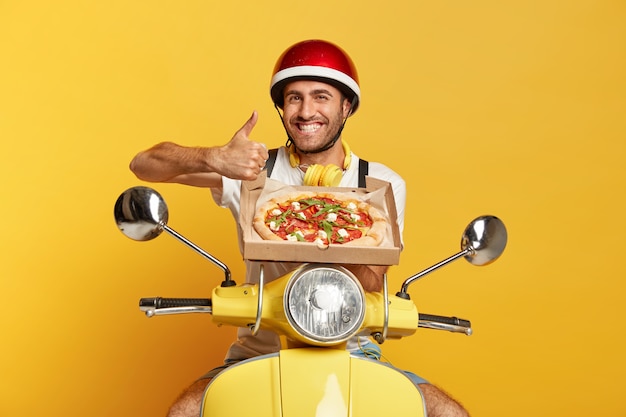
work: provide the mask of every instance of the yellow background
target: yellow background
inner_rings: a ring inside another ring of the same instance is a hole
[[[363,106],[346,127],[345,137],[359,156],[389,164],[408,180],[405,250],[391,277],[394,291],[403,279],[457,251],[462,230],[471,219],[487,212],[502,217],[509,230],[509,246],[499,262],[480,269],[460,261],[412,286],[411,293],[423,312],[471,318],[476,335],[468,337],[423,329],[412,339],[384,344],[392,363],[414,370],[453,393],[475,416],[572,415],[624,415],[624,290],[626,86],[626,4],[622,1],[371,1],[357,2],[77,1],[4,1],[0,2],[0,105],[2,233],[0,252],[0,416],[61,415],[121,416],[162,415],[173,397],[194,378],[220,361],[233,330],[215,328],[206,315],[147,319],[136,309],[139,296],[205,296],[222,277],[217,269],[167,236],[141,245],[122,236],[113,224],[112,205],[121,191],[139,183],[126,168],[134,153],[166,138],[186,144],[223,145],[256,108],[261,116],[253,137],[271,146],[281,145],[285,138],[267,93],[273,61],[290,43],[316,37],[332,40],[347,49],[359,68],[363,94]],[[215,207],[207,190],[157,184],[170,206],[170,225],[229,264],[237,278],[243,272],[229,211]]]

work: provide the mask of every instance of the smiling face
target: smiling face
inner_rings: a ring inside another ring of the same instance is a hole
[[[291,82],[285,86],[284,93],[283,117],[286,130],[294,142],[297,149],[305,153],[312,152],[322,149],[331,142],[341,127],[345,118],[349,116],[350,103],[338,89],[328,84],[318,81],[303,80]]]

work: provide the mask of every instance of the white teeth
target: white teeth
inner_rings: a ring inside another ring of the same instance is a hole
[[[321,125],[317,124],[313,124],[305,125],[302,124],[298,126],[300,130],[305,133],[311,133],[316,131],[319,129]]]

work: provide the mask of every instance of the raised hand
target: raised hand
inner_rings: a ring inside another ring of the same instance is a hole
[[[221,147],[217,153],[215,160],[215,164],[219,166],[218,172],[222,175],[233,179],[250,180],[256,179],[264,167],[265,163],[269,156],[265,145],[250,139],[250,135],[258,120],[258,115],[255,110],[251,116],[227,144]]]

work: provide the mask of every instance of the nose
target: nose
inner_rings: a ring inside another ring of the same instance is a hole
[[[310,98],[306,97],[302,99],[300,107],[298,112],[300,117],[306,120],[312,118],[316,113],[316,109],[314,101]]]

